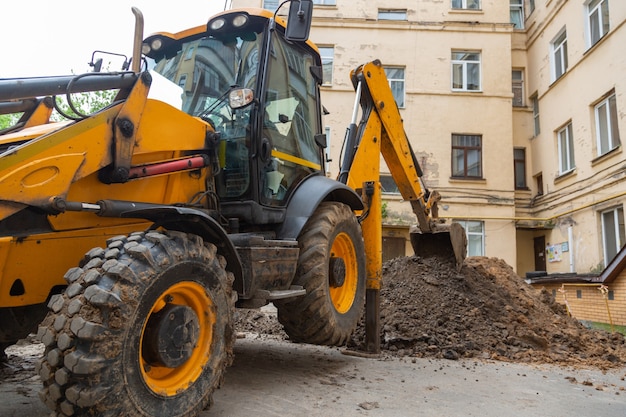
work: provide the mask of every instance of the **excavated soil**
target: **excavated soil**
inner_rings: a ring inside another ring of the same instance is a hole
[[[451,260],[434,257],[426,258],[413,256],[394,259],[385,263],[383,269],[383,287],[381,291],[381,346],[383,355],[443,358],[447,359],[476,358],[528,363],[544,363],[605,369],[623,366],[626,362],[626,346],[623,334],[588,329],[567,314],[563,306],[555,302],[550,293],[532,288],[501,259],[481,257],[468,258],[459,273]],[[240,310],[235,327],[241,332],[253,332],[274,337],[287,338],[271,310]],[[360,322],[349,344],[349,348],[359,350],[364,344],[364,325]]]

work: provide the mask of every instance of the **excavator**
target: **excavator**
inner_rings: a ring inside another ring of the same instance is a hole
[[[318,50],[309,37],[313,5],[310,0],[289,0],[285,18],[264,9],[233,9],[212,16],[206,24],[176,33],[156,33],[143,39],[143,16],[137,8],[134,49],[129,68],[118,72],[92,72],[80,75],[0,80],[0,114],[21,114],[16,123],[0,132],[0,345],[2,349],[34,331],[46,349],[36,368],[44,386],[39,395],[55,416],[195,416],[208,406],[233,358],[235,308],[253,309],[273,303],[290,341],[323,345],[344,346],[364,314],[366,325],[366,353],[380,352],[379,309],[382,280],[382,213],[380,177],[381,154],[405,200],[409,201],[418,221],[410,237],[417,256],[438,256],[462,264],[465,253],[465,233],[458,224],[447,225],[437,217],[438,192],[426,188],[380,61],[367,62],[350,72],[356,95],[353,117],[347,130],[338,178],[327,177],[320,88],[323,68]],[[114,90],[112,103],[90,115],[71,105],[74,94]],[[50,117],[64,94],[74,111],[68,120],[58,121]]]

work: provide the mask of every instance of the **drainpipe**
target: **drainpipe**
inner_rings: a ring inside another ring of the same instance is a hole
[[[575,267],[573,237],[573,230],[572,226],[568,226],[568,245],[569,249],[570,267],[570,272],[573,273],[575,272]]]

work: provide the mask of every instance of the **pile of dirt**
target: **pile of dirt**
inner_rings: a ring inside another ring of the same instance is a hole
[[[451,260],[434,257],[424,258],[413,256],[399,258],[386,262],[383,268],[383,286],[381,292],[381,347],[384,354],[395,356],[431,357],[448,359],[479,358],[531,363],[550,363],[588,367],[610,368],[626,364],[626,345],[622,334],[587,329],[576,320],[568,316],[563,306],[555,302],[551,294],[531,287],[501,259],[481,257],[468,258],[459,273]],[[287,338],[272,311],[243,311],[238,314],[237,329],[242,332],[253,332]],[[364,347],[364,325],[361,321],[349,344],[349,348],[358,350]]]

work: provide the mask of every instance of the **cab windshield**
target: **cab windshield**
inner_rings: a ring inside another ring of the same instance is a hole
[[[239,115],[228,106],[228,92],[235,87],[256,88],[261,40],[261,36],[253,32],[243,34],[227,40],[220,40],[210,37],[204,37],[179,44],[176,49],[167,53],[166,57],[156,62],[154,70],[183,89],[183,97],[182,110],[191,115],[200,117],[212,124],[215,129],[227,134],[229,129],[224,129],[226,123],[233,127],[233,122],[238,119],[238,125],[249,122],[241,120],[249,111],[239,111]]]

